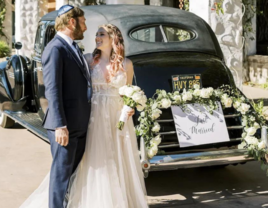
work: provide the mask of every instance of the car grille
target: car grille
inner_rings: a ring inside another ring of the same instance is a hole
[[[159,146],[159,154],[163,154],[167,153],[170,154],[175,153],[173,154],[178,154],[178,152],[193,152],[207,149],[216,148],[220,148],[225,147],[232,148],[241,142],[241,138],[243,127],[241,124],[241,119],[239,115],[234,108],[229,108],[223,110],[227,128],[229,135],[230,141],[226,142],[209,144],[197,146],[188,147],[180,148],[180,144],[179,144],[175,128],[174,122],[171,111],[171,108],[167,109],[161,109],[163,114],[159,117],[157,121],[161,127],[159,134],[161,135],[162,141]]]

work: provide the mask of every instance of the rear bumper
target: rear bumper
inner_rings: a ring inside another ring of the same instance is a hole
[[[242,163],[255,160],[252,158],[248,157],[246,150],[241,150],[235,149],[233,150],[228,150],[216,151],[196,153],[191,153],[175,155],[169,155],[157,156],[153,157],[150,161],[150,167],[149,171],[157,171],[172,170],[188,168],[204,167],[209,166],[213,166],[233,164]]]

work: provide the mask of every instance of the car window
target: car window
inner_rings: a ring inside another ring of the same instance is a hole
[[[54,25],[49,25],[46,30],[45,39],[44,47],[53,39],[56,33],[56,31],[54,27]]]
[[[137,40],[148,42],[179,42],[189,40],[194,38],[194,33],[174,26],[159,25],[155,25],[153,26],[149,26],[141,28],[135,30],[131,33],[131,37]]]
[[[37,53],[41,53],[43,40],[44,39],[44,35],[46,26],[46,24],[42,23],[40,23],[37,30],[36,35],[35,43],[34,48]]]

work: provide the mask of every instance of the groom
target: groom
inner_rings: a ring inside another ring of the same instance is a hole
[[[90,113],[91,85],[91,81],[88,66],[82,54],[74,40],[80,40],[84,38],[83,34],[86,30],[84,12],[79,8],[68,5],[64,5],[58,10],[58,14],[55,23],[56,35],[46,47],[43,53],[42,58],[43,71],[45,90],[45,95],[48,101],[48,108],[42,125],[47,129],[48,135],[51,145],[51,151],[53,159],[50,175],[49,198],[49,208],[63,208],[63,204],[71,175],[77,167],[83,155],[85,148],[86,139],[88,124]]]

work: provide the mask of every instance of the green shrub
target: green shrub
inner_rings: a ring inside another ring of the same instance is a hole
[[[4,57],[9,56],[11,52],[9,47],[7,43],[4,41],[0,41],[0,58]]]

